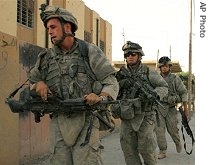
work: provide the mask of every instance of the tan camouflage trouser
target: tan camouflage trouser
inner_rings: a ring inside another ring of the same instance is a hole
[[[174,106],[173,108],[169,108],[168,113],[165,118],[160,113],[159,118],[159,124],[160,125],[156,124],[155,130],[158,146],[160,151],[164,151],[166,154],[167,148],[167,142],[165,133],[167,128],[167,130],[168,132],[175,143],[178,144],[180,141],[179,128],[178,130],[177,123],[178,125],[177,111]]]
[[[144,165],[155,165],[156,163],[155,150],[156,146],[154,136],[154,130],[155,124],[154,117],[151,121],[149,118],[145,117],[142,122],[140,127],[138,131],[134,131],[129,120],[123,120],[121,124],[120,139],[121,147],[123,151],[125,160],[126,161],[126,165],[142,165],[141,158],[140,160],[140,155],[142,156],[144,163]]]
[[[98,129],[99,123],[97,118],[94,118],[94,126],[93,126],[91,135],[89,143],[83,147],[79,146],[84,142],[89,122],[88,118],[87,120],[86,118],[85,125],[79,135],[74,145],[72,146],[68,146],[65,142],[60,130],[58,122],[58,117],[54,117],[52,118],[51,127],[51,151],[50,164],[53,165],[102,165],[101,151],[100,146],[99,135],[99,131]],[[74,127],[76,123],[68,126],[70,130],[72,126],[73,127]]]

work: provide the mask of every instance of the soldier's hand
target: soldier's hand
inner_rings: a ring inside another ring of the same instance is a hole
[[[99,96],[94,93],[90,93],[90,94],[84,96],[84,98],[85,102],[89,105],[93,105],[101,101],[101,98]]]
[[[186,101],[185,103],[184,101],[183,106],[184,113],[188,120],[189,120],[190,116],[189,115],[189,111],[188,106]]]
[[[35,84],[35,88],[37,95],[39,95],[42,99],[42,100],[46,101],[49,94],[53,94],[52,93],[49,89],[47,85],[42,81],[40,81]]]

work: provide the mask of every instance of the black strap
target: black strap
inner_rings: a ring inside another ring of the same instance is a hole
[[[19,86],[19,87],[9,94],[8,98],[13,98],[16,94],[26,83],[27,82],[30,80],[28,78],[24,83]]]
[[[80,147],[83,147],[89,143],[90,138],[93,126],[94,117],[95,117],[93,113],[94,112],[89,112],[91,113],[88,127],[84,142],[81,144],[80,143]]]
[[[89,51],[88,46],[88,42],[78,39],[77,39],[79,44],[79,48],[85,63],[88,74],[92,79],[96,81],[97,79],[95,75],[90,67],[89,63],[88,52]]]
[[[184,142],[184,148],[187,154],[190,155],[192,153],[194,144],[195,142],[193,135],[191,135],[192,143],[192,148],[190,152],[187,151],[186,147],[186,143],[184,133],[183,129],[184,130],[183,128],[185,127],[182,125],[181,128],[182,133]]]
[[[187,134],[191,137],[192,141],[192,149],[193,149],[194,144],[195,140],[193,134],[193,133],[189,125],[188,119],[187,118],[185,114],[184,113],[183,107],[181,106],[178,108],[182,118],[181,124],[182,122],[181,129],[182,133],[184,142],[184,147],[187,154],[190,155],[192,152],[192,150],[190,152],[187,151],[186,146],[185,138],[183,130],[184,130],[183,127],[184,127]]]

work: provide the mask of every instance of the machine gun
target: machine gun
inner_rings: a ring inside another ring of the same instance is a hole
[[[133,90],[131,95],[135,96],[133,95],[139,90],[141,94],[149,100],[152,100],[162,107],[164,110],[165,108],[160,102],[158,96],[154,91],[154,89],[149,83],[145,82],[146,80],[142,77],[133,76],[133,75],[129,73],[127,69],[123,66],[122,66],[119,71],[121,75],[127,78],[128,78],[128,79],[133,86],[134,88],[134,90]]]
[[[192,152],[195,141],[192,131],[188,123],[188,121],[186,115],[184,113],[183,107],[181,106],[178,108],[180,113],[181,113],[182,121],[181,120],[182,124],[182,125],[181,129],[183,137],[184,143],[184,147],[187,154],[190,155]],[[186,149],[186,145],[185,138],[183,131],[183,127],[184,127],[188,135],[191,137],[192,141],[192,148],[190,152],[189,153]]]
[[[88,144],[93,124],[93,120],[95,115],[99,120],[102,123],[110,130],[110,132],[114,130],[114,125],[110,124],[101,114],[100,112],[108,111],[107,110],[106,105],[111,104],[116,104],[119,102],[117,101],[105,101],[95,105],[89,106],[91,105],[86,104],[83,98],[62,100],[58,97],[54,96],[49,96],[47,101],[44,101],[38,96],[33,92],[30,93],[30,97],[25,100],[27,101],[19,101],[12,98],[11,96],[14,96],[14,91],[13,93],[9,95],[5,102],[6,103],[8,104],[10,108],[13,113],[20,113],[26,111],[30,111],[34,114],[35,120],[38,124],[41,120],[39,119],[44,116],[46,114],[50,114],[63,113],[69,115],[72,113],[79,113],[86,112],[91,114],[89,125],[86,136],[85,141],[80,145],[83,146],[87,144]]]

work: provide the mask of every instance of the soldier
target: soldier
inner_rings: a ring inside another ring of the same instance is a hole
[[[119,82],[120,88],[118,98],[125,100],[136,100],[134,101],[122,102],[120,112],[117,112],[118,109],[113,109],[113,116],[116,118],[119,113],[121,121],[120,136],[120,141],[122,150],[124,154],[125,161],[127,165],[141,165],[142,163],[140,157],[140,153],[143,159],[145,165],[152,165],[156,164],[156,159],[155,150],[156,146],[154,137],[155,117],[155,108],[156,106],[153,99],[148,99],[148,97],[143,94],[141,90],[135,88],[135,86],[127,76],[124,76],[120,69],[116,76]],[[142,81],[139,80],[138,84],[145,85],[151,85],[154,93],[154,98],[162,98],[167,95],[168,89],[168,85],[158,72],[152,69],[145,65],[141,61],[144,54],[142,48],[138,43],[134,43],[130,41],[127,41],[122,48],[127,65],[127,71],[134,77],[140,78]],[[136,91],[135,93],[132,91]]]
[[[177,113],[178,113],[176,107],[177,103],[182,103],[184,108],[184,112],[187,117],[189,116],[188,108],[187,107],[187,103],[188,97],[187,90],[180,77],[175,75],[176,74],[171,73],[172,62],[171,61],[167,56],[164,56],[159,59],[159,63],[158,65],[160,69],[160,72],[161,76],[165,79],[168,84],[169,88],[168,96],[163,98],[163,100],[162,104],[164,105],[165,109],[162,109],[160,106],[159,113],[160,111],[159,115],[160,123],[156,125],[155,130],[158,145],[159,149],[158,159],[162,159],[166,157],[167,147],[167,143],[165,135],[166,128],[167,130],[174,142],[176,147],[176,151],[179,153],[181,152],[182,148],[180,140],[179,130],[177,126],[178,122]]]
[[[119,90],[119,86],[115,76],[115,70],[110,63],[102,51],[96,45],[88,43],[75,37],[75,33],[78,28],[77,20],[70,12],[65,9],[51,6],[42,7],[42,11],[40,15],[45,27],[47,30],[54,48],[49,49],[39,54],[37,62],[34,68],[31,72],[29,79],[37,93],[43,100],[47,100],[48,95],[56,94],[63,99],[67,99],[84,98],[87,104],[92,105],[104,100],[111,99],[116,99]],[[50,164],[63,165],[100,165],[102,164],[99,134],[99,120],[94,116],[93,127],[88,145],[82,147],[80,146],[84,141],[87,131],[90,119],[90,114],[85,112],[80,113],[73,113],[69,114],[57,113],[52,114],[51,127],[51,153]]]

